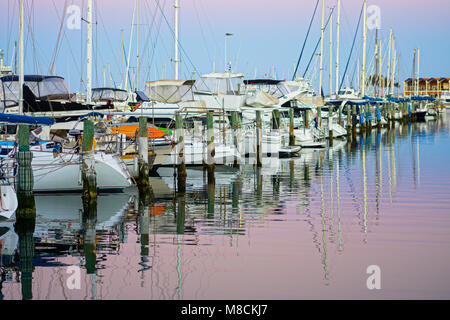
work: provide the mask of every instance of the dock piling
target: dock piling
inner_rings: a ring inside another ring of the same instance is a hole
[[[94,142],[94,124],[92,120],[86,119],[84,122],[83,136],[82,147],[82,164],[81,172],[82,170],[83,192],[83,202],[95,202],[97,198],[97,186],[95,165],[94,148],[93,144]]]
[[[256,112],[256,150],[257,156],[256,154],[257,160],[257,166],[260,167],[262,166],[262,113],[259,109]]]
[[[185,149],[184,134],[183,121],[182,114],[178,113],[176,115],[176,130],[177,146],[176,148],[177,152],[176,156],[177,162],[177,179],[178,189],[177,187],[178,192],[184,193],[186,190],[186,178],[187,176],[185,160]]]
[[[140,188],[148,188],[149,184],[149,159],[148,144],[147,117],[139,117],[139,142],[138,140],[139,147],[139,156],[138,160],[139,174],[139,178],[138,182]]]
[[[289,144],[290,146],[294,146],[295,144],[294,125],[294,110],[295,109],[291,108],[289,110]],[[306,120],[308,118],[307,113],[307,111],[305,111],[306,116]]]

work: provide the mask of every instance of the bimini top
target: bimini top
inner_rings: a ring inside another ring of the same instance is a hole
[[[245,80],[243,81],[245,85],[276,85],[282,82],[283,82],[283,80],[265,79],[253,79],[251,80]]]
[[[92,91],[92,100],[97,101],[104,101],[108,100],[119,101],[126,101],[128,98],[128,93],[126,90],[113,88],[93,88]]]
[[[0,113],[0,122],[17,124],[21,124],[42,125],[50,125],[54,124],[55,120],[50,118],[44,117],[34,117],[21,115],[11,114]]]
[[[55,76],[33,75],[24,75],[24,83],[31,91],[36,98],[43,101],[58,100],[71,100],[74,96],[68,87],[63,77]],[[19,96],[19,75],[9,75],[1,77],[0,96],[4,103],[4,107],[11,107],[18,104]]]
[[[226,73],[218,73],[214,72],[212,73],[201,75],[201,78],[216,78],[220,79],[237,78],[243,78],[244,76],[244,74],[238,73],[224,72]]]
[[[146,82],[145,94],[150,100],[162,103],[176,104],[184,100],[189,100],[188,92],[191,92],[192,88],[195,82],[194,80],[160,80],[156,81],[150,81]]]
[[[24,81],[34,82],[38,82],[49,79],[60,79],[64,80],[64,78],[59,76],[53,76],[35,75],[24,75]],[[15,81],[19,81],[19,76],[17,75],[8,75],[0,78],[0,80],[7,82]]]

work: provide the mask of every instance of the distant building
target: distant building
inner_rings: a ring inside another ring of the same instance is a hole
[[[12,67],[4,65],[4,55],[3,50],[0,49],[0,76],[7,75],[11,73],[12,71]]]
[[[442,77],[443,78],[419,78],[419,81],[417,81],[417,78],[410,78],[404,81],[404,95],[408,96],[419,95],[428,95],[432,97],[439,98],[443,95],[447,95],[450,90],[450,78],[446,78]],[[416,87],[418,83],[418,88]]]

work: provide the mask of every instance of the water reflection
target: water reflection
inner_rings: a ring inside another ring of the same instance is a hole
[[[364,282],[343,285],[343,280],[351,278],[357,265],[373,255],[393,267],[404,263],[387,257],[383,251],[393,252],[400,251],[414,242],[416,251],[426,252],[428,247],[437,244],[448,249],[450,221],[442,214],[450,210],[450,202],[436,196],[436,190],[443,194],[450,189],[447,182],[448,172],[436,165],[432,152],[449,158],[442,148],[449,140],[449,126],[446,117],[438,120],[374,131],[370,134],[354,136],[350,142],[336,140],[331,148],[324,150],[303,150],[298,158],[290,159],[265,158],[262,168],[246,164],[237,168],[217,166],[214,173],[200,167],[187,168],[186,192],[177,192],[177,180],[172,168],[161,168],[150,178],[151,189],[144,192],[133,189],[121,194],[100,195],[96,206],[83,206],[80,195],[34,195],[28,202],[30,208],[25,216],[18,211],[14,220],[0,222],[1,266],[0,299],[198,299],[242,297],[289,298],[324,296],[339,297],[335,293],[342,290],[354,298],[367,293],[360,288]],[[66,284],[66,268],[73,265],[81,267],[81,290],[70,290]],[[439,225],[441,231],[431,239],[428,224]],[[449,293],[448,289],[433,287],[438,296]],[[450,259],[443,259],[443,265],[450,265]],[[411,288],[406,284],[396,283],[403,288]],[[412,290],[419,295],[421,287]],[[363,279],[365,271],[358,271]],[[407,221],[400,219],[409,214]],[[324,289],[333,287],[339,290]]]

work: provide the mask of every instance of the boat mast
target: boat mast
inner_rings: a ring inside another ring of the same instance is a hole
[[[395,73],[396,56],[395,43],[395,38],[393,38],[392,41],[392,63],[391,70],[390,91],[390,95],[392,96],[394,95],[394,91]]]
[[[179,68],[178,49],[178,22],[179,18],[178,14],[179,8],[179,0],[175,0],[175,4],[174,7],[175,11],[174,20],[175,18],[174,25],[174,53],[174,62],[175,76],[175,80],[179,80]]]
[[[397,64],[398,68],[397,72],[398,74],[397,78],[398,78],[397,95],[399,98],[400,94],[400,59],[401,55],[399,53],[398,57],[397,62],[398,60]]]
[[[416,95],[420,94],[419,93],[419,86],[420,84],[419,77],[420,57],[420,48],[418,48],[417,51],[417,76],[416,74],[417,82],[417,90]]]
[[[367,15],[366,2],[365,0],[363,5],[364,21],[364,27],[363,46],[363,61],[362,70],[361,89],[361,95],[364,96],[365,94],[365,84],[366,64],[366,52],[367,32]]]
[[[340,43],[340,1],[342,0],[338,0],[337,7],[338,5],[337,18],[337,41],[336,60],[336,92],[335,90],[336,97],[336,99],[338,94],[339,88],[339,53],[340,53],[339,49]]]
[[[136,77],[136,90],[139,90],[140,71],[140,59],[139,38],[140,40],[139,34],[140,24],[139,26],[140,20],[139,22],[140,14],[140,2],[141,1],[137,0],[137,50],[137,58]]]
[[[92,47],[93,43],[92,14],[92,0],[88,0],[87,7],[87,71],[86,94],[86,103],[91,105],[92,91],[92,59],[93,49]]]
[[[320,63],[319,82],[319,93],[321,96],[322,92],[322,87],[323,67],[323,52],[324,32],[324,13],[325,7],[324,0],[322,0],[322,10],[321,29],[321,40],[320,59]]]
[[[330,98],[332,94],[332,93],[333,89],[332,91],[333,86],[332,79],[333,74],[332,70],[333,54],[332,46],[333,44],[332,39],[333,41],[333,25],[332,18],[333,8],[331,8],[330,11],[330,36],[329,43],[330,49],[329,53],[330,59],[329,70],[330,70],[329,74],[330,90]]]
[[[125,30],[121,29],[121,45],[122,63],[122,84],[121,88],[122,90],[125,86],[125,66],[124,48],[124,31]]]
[[[387,80],[386,85],[387,88],[389,85],[388,80],[390,76],[391,64],[392,60],[391,56],[392,42],[392,28],[390,28],[389,39],[388,57],[388,61],[387,72],[385,79]],[[383,84],[383,96],[384,94],[384,82]]]
[[[19,0],[19,114],[22,115],[23,113],[23,101],[24,103],[23,97],[24,75],[24,0]]]
[[[378,68],[377,87],[377,97],[382,97],[382,93],[381,89],[382,85],[382,47],[382,42],[380,39],[379,43],[379,47],[378,64]]]

